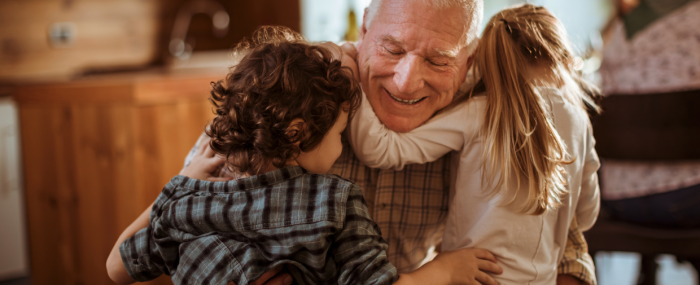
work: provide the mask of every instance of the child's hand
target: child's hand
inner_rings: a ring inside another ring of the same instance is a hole
[[[315,45],[328,49],[333,55],[333,58],[341,61],[342,66],[348,67],[352,70],[354,78],[359,81],[360,79],[359,77],[358,66],[356,62],[357,55],[357,51],[355,47],[352,43],[348,42],[343,43],[339,46],[334,43],[330,42],[322,42]]]
[[[217,181],[227,181],[232,178],[218,177],[215,175],[218,171],[225,161],[222,157],[216,155],[209,145],[210,139],[208,138],[202,141],[197,152],[193,157],[189,165],[182,170],[179,174],[192,178],[200,180]]]
[[[487,250],[475,248],[467,248],[458,250],[446,252],[441,252],[431,263],[446,271],[447,276],[450,276],[450,282],[447,284],[482,284],[497,285],[498,283],[489,275],[486,272],[497,274],[502,274],[503,269],[497,265],[495,256]]]

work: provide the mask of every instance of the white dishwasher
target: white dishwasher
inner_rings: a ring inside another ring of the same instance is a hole
[[[16,106],[10,97],[0,97],[0,281],[29,276],[29,264],[24,195],[22,183],[21,153],[19,139],[18,115]]]

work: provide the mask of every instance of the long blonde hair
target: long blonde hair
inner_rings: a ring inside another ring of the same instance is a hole
[[[492,18],[486,26],[477,53],[475,63],[481,74],[486,91],[487,107],[484,127],[481,131],[485,146],[483,154],[482,179],[489,194],[499,193],[507,181],[513,181],[518,189],[507,203],[512,205],[519,191],[527,190],[527,200],[519,209],[524,213],[539,215],[560,205],[561,198],[568,192],[564,165],[572,163],[577,158],[568,156],[565,144],[556,131],[549,106],[536,88],[537,84],[528,73],[531,66],[545,65],[551,69],[551,74],[561,82],[571,78],[579,85],[580,91],[595,93],[596,88],[582,80],[572,67],[573,60],[564,29],[557,19],[544,8],[526,4],[504,10]],[[580,95],[574,103],[598,113],[599,109],[593,100],[583,92],[573,92]]]

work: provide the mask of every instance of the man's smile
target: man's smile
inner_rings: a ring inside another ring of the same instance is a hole
[[[418,99],[412,100],[407,100],[401,99],[388,92],[388,90],[384,89],[385,92],[394,100],[402,104],[411,105],[415,104],[422,101],[428,97],[423,97]]]

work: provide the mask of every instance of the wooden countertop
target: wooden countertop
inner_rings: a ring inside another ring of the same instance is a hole
[[[156,68],[142,71],[95,75],[87,76],[70,81],[62,82],[23,84],[18,85],[13,88],[13,97],[19,103],[49,103],[54,104],[69,103],[74,104],[79,103],[94,104],[107,103],[111,104],[118,103],[141,105],[161,104],[181,100],[208,98],[211,88],[210,83],[226,78],[228,68],[223,67],[177,70],[170,70],[162,68]]]

